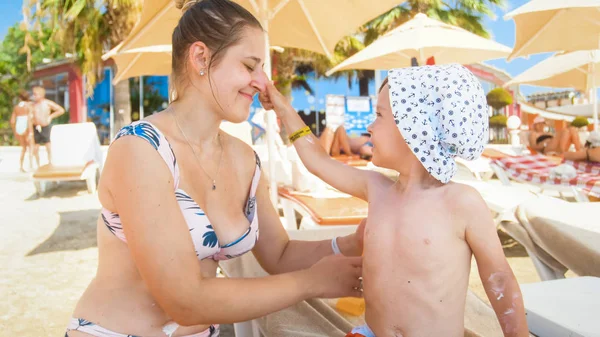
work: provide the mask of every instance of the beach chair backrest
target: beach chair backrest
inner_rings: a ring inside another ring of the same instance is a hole
[[[97,134],[96,128],[94,123],[72,123],[66,124],[56,125],[52,127],[51,134],[52,164],[56,166],[70,166],[83,165],[92,160],[101,165],[102,157],[99,140]]]
[[[251,146],[253,145],[252,138],[252,126],[246,121],[239,123],[234,123],[223,121],[220,126],[221,130],[222,130],[230,135],[235,137],[243,141],[247,144]]]

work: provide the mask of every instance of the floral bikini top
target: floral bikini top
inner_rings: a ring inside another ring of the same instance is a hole
[[[249,223],[248,229],[237,239],[232,242],[222,245],[219,242],[216,234],[206,214],[192,198],[183,190],[179,188],[179,168],[173,150],[164,135],[148,121],[138,121],[122,128],[116,136],[113,142],[124,136],[136,136],[145,140],[156,149],[169,168],[174,178],[174,192],[189,229],[198,259],[202,260],[207,258],[211,258],[216,261],[230,259],[244,254],[253,248],[258,239],[259,234],[256,199],[256,192],[261,172],[261,164],[259,158],[256,154],[256,167],[252,181],[249,195],[245,206],[244,213]],[[105,225],[116,237],[126,242],[121,220],[118,214],[102,208],[101,215]]]

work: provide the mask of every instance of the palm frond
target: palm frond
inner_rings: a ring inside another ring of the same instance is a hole
[[[103,65],[102,54],[122,41],[130,31],[139,17],[141,6],[141,0],[27,0],[30,7],[36,5],[35,14],[37,20],[48,22],[52,28],[49,38],[61,44],[63,53],[71,53],[77,55],[77,61],[86,79],[87,94],[93,95],[93,89],[103,73]]]

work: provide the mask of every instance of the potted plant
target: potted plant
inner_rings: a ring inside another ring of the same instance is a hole
[[[586,141],[589,136],[589,132],[587,129],[588,124],[589,126],[589,122],[587,118],[582,116],[578,116],[571,122],[571,126],[572,126],[578,129],[579,136],[583,146],[583,143],[584,145]]]
[[[505,88],[499,87],[491,90],[486,96],[487,102],[489,106],[496,110],[500,110],[509,105],[513,103],[513,98],[511,94]]]
[[[508,117],[502,114],[498,114],[493,116],[489,119],[490,130],[493,130],[491,139],[492,143],[506,143],[506,130]],[[495,137],[495,142],[494,140]]]

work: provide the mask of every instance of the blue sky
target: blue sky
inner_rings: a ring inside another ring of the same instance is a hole
[[[506,21],[503,18],[505,13],[522,5],[529,0],[507,0],[507,7],[503,9],[496,9],[496,19],[486,19],[484,23],[487,29],[492,32],[493,38],[498,42],[506,45],[512,47],[514,44],[515,35],[514,34],[515,28],[512,20]],[[10,26],[22,20],[22,12],[21,14],[22,1],[18,0],[2,0],[0,3],[0,13],[3,13],[3,20],[0,20],[0,41],[4,38]],[[549,54],[533,55],[528,59],[519,58],[508,63],[504,60],[499,60],[487,61],[487,63],[504,70],[513,76],[516,76],[538,62],[548,57]],[[530,86],[521,86],[521,91],[526,95],[539,90],[550,90],[552,89]]]

